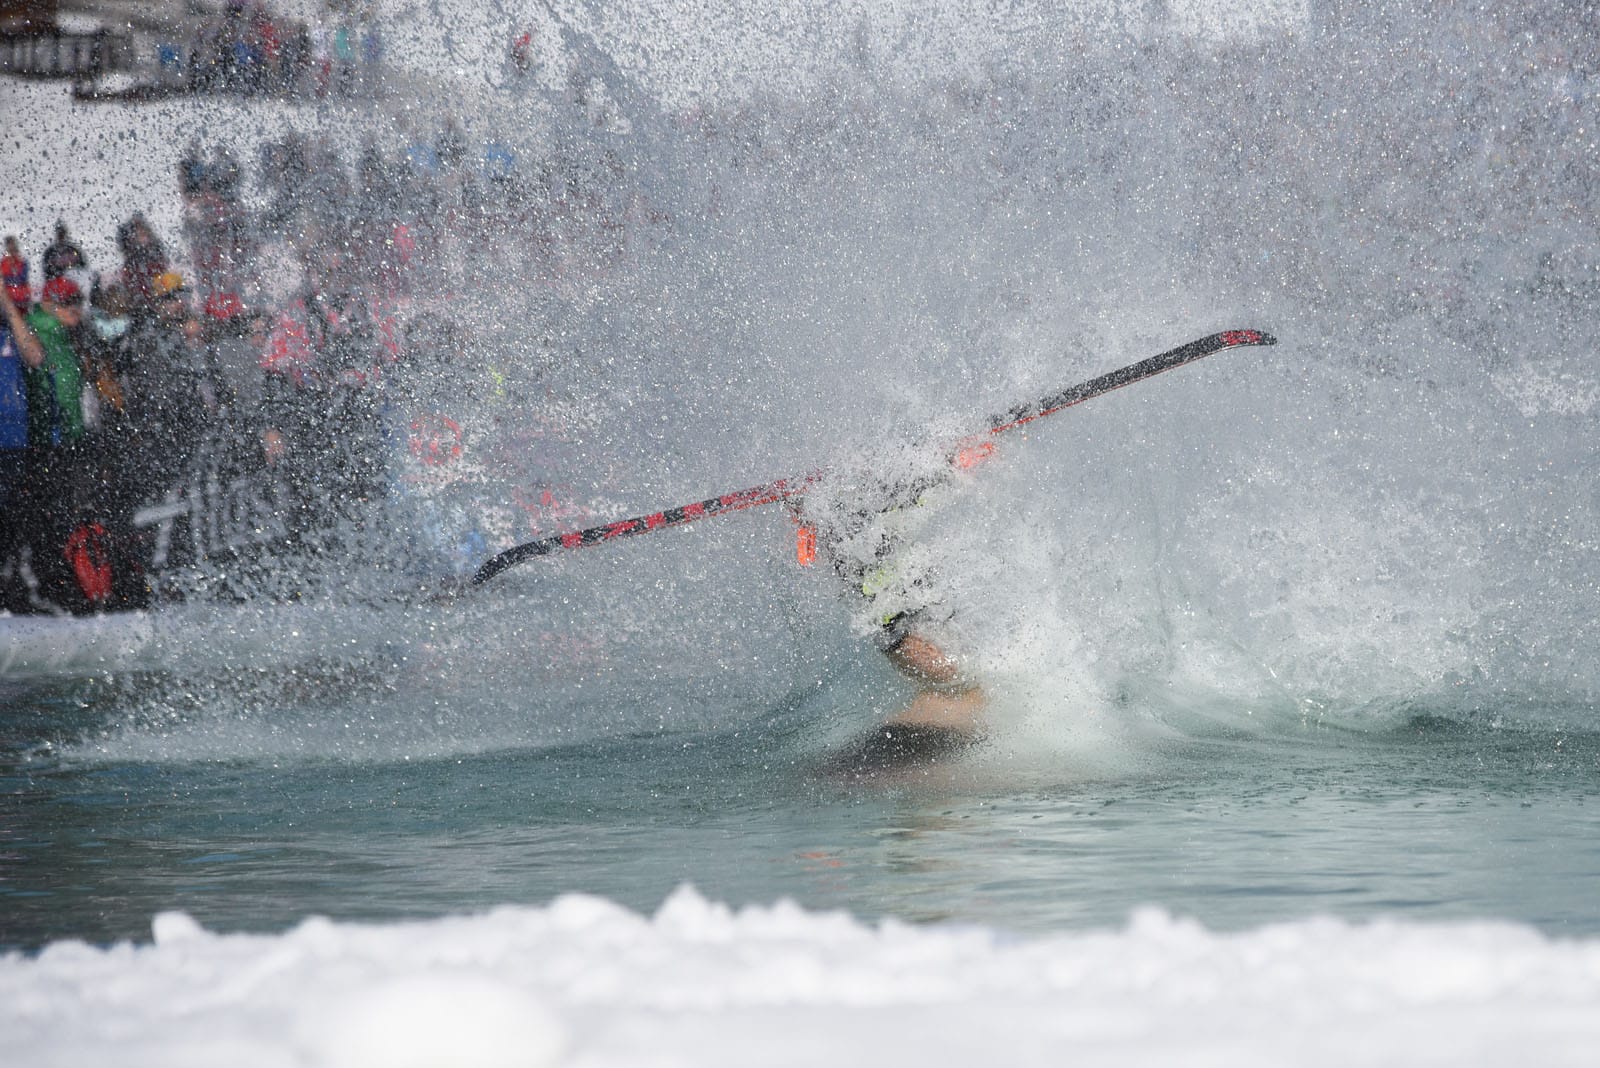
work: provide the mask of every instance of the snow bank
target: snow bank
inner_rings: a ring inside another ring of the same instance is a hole
[[[1022,940],[978,928],[869,927],[846,915],[809,913],[789,903],[734,912],[684,888],[649,919],[598,898],[568,895],[543,908],[505,908],[483,915],[378,927],[310,919],[281,936],[217,935],[177,912],[157,916],[151,945],[57,943],[35,957],[0,957],[0,1023],[11,1063],[32,1065],[213,1066],[648,1066],[1061,1064],[1369,1065],[1590,1064],[1600,1035],[1600,942],[1557,942],[1525,927],[1496,923],[1433,926],[1312,920],[1223,935],[1158,911],[1136,912],[1125,929]]]

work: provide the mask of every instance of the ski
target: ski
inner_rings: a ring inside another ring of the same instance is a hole
[[[1065,388],[1032,403],[1020,405],[1004,413],[991,417],[987,433],[998,434],[1123,387],[1225,350],[1239,347],[1275,345],[1276,338],[1260,330],[1240,329],[1212,334],[1079,384]]]
[[[482,584],[521,562],[562,550],[582,548],[691,523],[704,518],[739,511],[799,496],[825,479],[826,471],[816,470],[800,476],[784,478],[715,497],[585,529],[550,535],[510,547],[483,563],[473,577],[473,585]],[[1276,339],[1263,331],[1241,328],[1212,334],[990,417],[987,427],[951,451],[952,462],[957,462],[963,448],[990,435],[998,435],[1087,400],[1228,349],[1276,344]]]
[[[708,517],[771,503],[801,494],[823,478],[824,472],[815,471],[799,477],[780,479],[758,486],[636,517],[620,520],[583,530],[551,535],[520,544],[504,551],[485,562],[474,574],[473,585],[482,584],[507,569],[531,558],[547,555],[558,550],[588,547],[617,539],[684,525]]]

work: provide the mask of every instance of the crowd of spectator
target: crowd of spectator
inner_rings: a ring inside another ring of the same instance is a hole
[[[15,235],[4,238],[4,317],[0,324],[0,611],[92,611],[142,604],[152,593],[138,562],[149,558],[149,532],[130,519],[141,506],[187,494],[202,441],[220,438],[245,467],[270,471],[302,496],[291,512],[320,521],[382,494],[382,405],[393,402],[411,364],[447,362],[457,354],[423,350],[466,344],[460,331],[436,326],[459,285],[445,264],[502,262],[490,242],[515,246],[504,258],[529,282],[615,259],[629,196],[621,162],[598,152],[588,166],[553,164],[523,172],[509,151],[471,148],[463,130],[449,123],[435,138],[388,151],[293,133],[262,145],[253,175],[227,149],[194,144],[179,163],[176,179],[183,206],[181,265],[146,216],[132,214],[115,229],[116,264],[91,263],[63,221],[46,248],[24,251]]]
[[[224,153],[206,159],[196,154],[183,160],[180,177],[192,269],[180,274],[148,219],[136,213],[116,228],[120,265],[90,264],[64,222],[57,224],[54,241],[30,260],[14,235],[5,238],[0,326],[0,609],[23,612],[95,610],[142,605],[152,592],[139,563],[150,555],[131,519],[140,504],[183,491],[197,449],[208,435],[224,437],[246,467],[273,467],[281,480],[301,491],[297,508],[307,513],[348,508],[373,496],[378,480],[378,390],[399,355],[392,312],[396,276],[387,262],[363,255],[384,243],[356,241],[373,216],[294,218],[300,282],[273,302],[241,283],[257,230],[237,201],[238,172]]]
[[[209,313],[226,316],[232,308],[262,305],[282,296],[283,260],[296,266],[334,254],[360,264],[360,287],[387,302],[472,287],[481,262],[515,263],[519,277],[532,279],[594,274],[623,256],[628,239],[665,222],[663,214],[652,210],[617,154],[601,149],[529,160],[501,140],[471,140],[458,123],[448,121],[431,136],[416,136],[392,148],[294,132],[261,143],[253,166],[246,166],[225,149],[191,148],[180,166],[185,238],[201,302]]]
[[[200,24],[188,41],[163,41],[156,46],[163,82],[198,92],[321,96],[354,94],[375,77],[385,51],[379,22],[371,13],[313,22],[283,16],[261,0],[230,0],[221,13]]]
[[[169,266],[163,246],[143,217],[135,214],[117,230],[123,261],[117,270],[95,273],[63,223],[57,226],[54,242],[39,254],[36,280],[15,236],[7,236],[0,324],[0,589],[7,610],[27,612],[140,604],[147,593],[135,567],[117,566],[118,551],[132,549],[125,541],[130,510],[147,488],[169,479],[187,456],[203,422],[218,417],[226,400],[207,329],[193,313],[183,277]]]

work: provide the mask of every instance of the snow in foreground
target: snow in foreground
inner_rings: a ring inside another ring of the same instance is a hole
[[[160,1066],[646,1066],[1063,1064],[1362,1065],[1589,1064],[1600,1045],[1600,941],[1554,941],[1528,928],[1491,922],[1437,926],[1312,920],[1223,935],[1154,910],[1136,913],[1125,930],[1018,939],[975,928],[870,927],[842,914],[809,913],[789,904],[733,912],[685,888],[649,919],[594,897],[567,896],[544,908],[505,908],[483,915],[379,927],[311,920],[280,936],[212,935],[178,912],[156,917],[152,945],[57,943],[35,957],[0,957],[0,1027],[10,1064]]]

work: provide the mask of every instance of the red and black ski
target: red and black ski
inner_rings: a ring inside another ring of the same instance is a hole
[[[681,526],[706,517],[738,511],[799,496],[825,479],[827,473],[819,469],[798,477],[785,478],[720,496],[582,530],[551,535],[514,546],[487,560],[474,574],[473,584],[482,584],[515,564],[560,550],[586,547],[671,527]],[[1229,330],[1210,335],[990,417],[988,427],[963,444],[1008,431],[1042,417],[1160,373],[1231,348],[1275,344],[1277,339],[1260,330]],[[963,450],[952,450],[952,462],[958,462]]]
[[[641,516],[620,520],[583,530],[551,535],[520,544],[500,553],[484,563],[474,575],[473,584],[482,584],[501,572],[525,560],[561,550],[592,546],[616,539],[683,525],[703,518],[763,505],[799,495],[822,479],[824,472],[816,471],[797,478],[785,478],[747,489]]]

